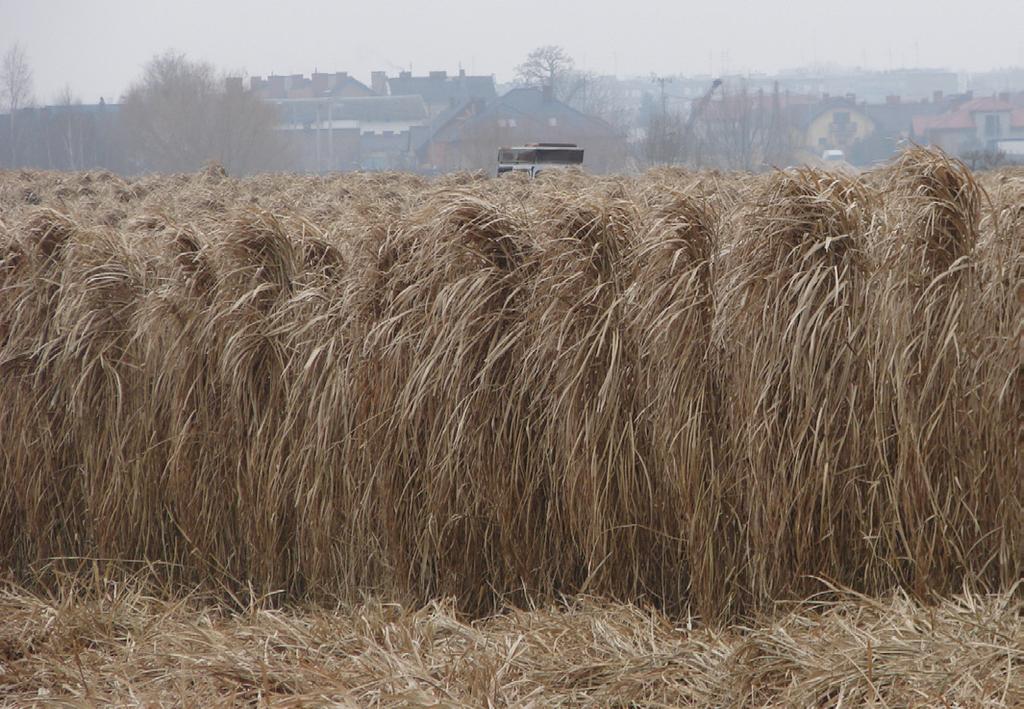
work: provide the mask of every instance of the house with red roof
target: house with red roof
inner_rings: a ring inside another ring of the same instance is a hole
[[[938,147],[951,155],[963,155],[972,151],[999,150],[1004,144],[1017,140],[1024,140],[1024,94],[1013,95],[1004,93],[994,97],[974,98],[957,104],[949,111],[935,115],[917,115],[912,120],[913,139],[919,143]]]

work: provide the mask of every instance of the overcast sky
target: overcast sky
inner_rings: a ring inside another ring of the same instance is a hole
[[[86,102],[119,96],[153,54],[171,48],[212,63],[222,70],[257,75],[346,70],[368,83],[371,69],[427,71],[438,68],[496,75],[499,81],[510,79],[526,52],[539,45],[558,44],[566,48],[581,68],[622,75],[687,74],[764,71],[823,63],[880,68],[923,66],[968,70],[1024,65],[1024,0],[710,0],[706,2],[643,0],[567,2],[560,0],[378,0],[374,2],[237,0],[0,0],[0,52],[17,41],[25,47],[34,70],[36,101],[49,102],[66,83]]]

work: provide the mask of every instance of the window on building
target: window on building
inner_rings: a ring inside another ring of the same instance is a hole
[[[985,136],[989,138],[998,137],[1000,136],[1000,120],[998,114],[989,114],[985,116]]]

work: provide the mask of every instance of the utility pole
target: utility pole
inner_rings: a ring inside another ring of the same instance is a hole
[[[659,84],[662,119],[664,120],[667,114],[667,98],[665,85],[673,80],[671,77],[663,77],[653,76],[652,82]]]
[[[315,105],[316,110],[315,121],[314,146],[315,171],[319,174],[323,172],[321,161],[321,117],[321,105],[318,100]]]
[[[660,156],[663,160],[667,145],[667,103],[666,84],[672,81],[671,77],[653,76],[651,81],[658,84],[660,93],[661,117],[659,123],[658,136],[658,140],[654,154]]]

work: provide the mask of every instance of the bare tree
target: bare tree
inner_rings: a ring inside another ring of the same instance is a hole
[[[170,172],[193,171],[212,160],[219,161],[232,175],[278,167],[282,148],[275,129],[278,121],[275,109],[250,92],[226,90],[210,64],[188,60],[183,54],[168,52],[153,58],[146,66],[142,77],[131,86],[123,99],[121,115],[128,151],[137,169]]]
[[[23,47],[16,43],[5,53],[0,63],[0,98],[3,102],[3,106],[9,113],[11,164],[13,168],[17,163],[16,112],[31,102],[32,86],[32,71],[27,59],[27,55]]]
[[[599,117],[624,133],[628,122],[627,109],[617,82],[614,77],[600,76],[592,72],[576,70],[574,61],[562,47],[549,45],[536,48],[527,55],[526,61],[516,67],[516,80],[524,86],[550,89],[553,97],[588,115]]]
[[[751,171],[782,165],[793,159],[792,128],[783,109],[777,88],[770,96],[761,91],[752,92],[743,84],[738,87],[723,88],[719,98],[703,107],[703,115],[695,116],[691,158],[697,167],[711,166],[718,168]]]
[[[1006,153],[1002,150],[990,148],[983,148],[965,151],[959,156],[966,162],[967,162],[972,170],[991,170],[999,167],[1006,162]]]
[[[677,111],[651,111],[645,135],[641,144],[641,158],[647,165],[668,164],[679,164],[682,160],[684,135],[686,122],[681,114]]]
[[[83,146],[83,121],[76,108],[81,105],[81,100],[74,95],[69,85],[66,85],[55,98],[54,104],[59,110],[57,122],[60,146],[65,157],[67,167],[72,170],[82,169],[84,165]]]
[[[516,67],[516,76],[518,81],[527,86],[540,87],[549,87],[557,98],[563,99],[566,91],[570,89],[568,80],[574,69],[574,61],[561,46],[547,45],[535,49],[527,55],[526,61]]]
[[[615,77],[599,75],[589,71],[572,71],[563,76],[562,93],[558,98],[582,113],[600,118],[621,133],[627,132],[629,121],[629,111],[619,83]]]
[[[214,146],[217,158],[231,174],[242,174],[262,170],[288,167],[285,142],[275,129],[279,119],[276,108],[264,102],[256,96],[240,89],[227,89],[219,94],[215,104],[214,125],[218,128]]]

